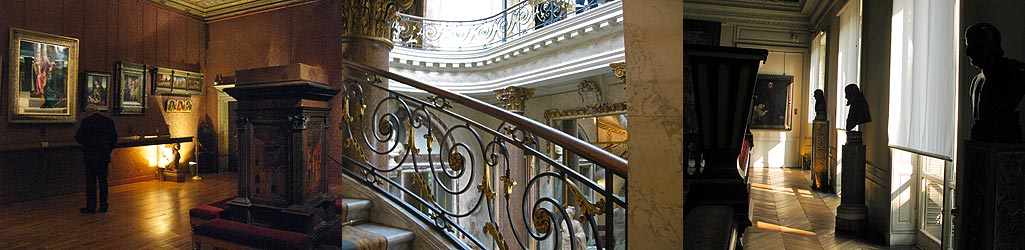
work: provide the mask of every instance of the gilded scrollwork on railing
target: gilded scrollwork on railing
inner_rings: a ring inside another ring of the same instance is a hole
[[[498,230],[494,223],[490,222],[487,222],[484,227],[483,230],[486,234],[490,235],[495,241],[497,245],[500,250],[507,250],[509,249],[508,245],[503,236]]]
[[[483,19],[468,21],[443,21],[408,15],[399,13],[391,28],[391,40],[397,46],[417,49],[447,51],[461,51],[478,50],[491,48],[514,38],[522,36],[529,32],[555,23],[565,19],[571,15],[578,14],[597,7],[599,1],[590,1],[586,4],[578,4],[571,0],[534,0],[523,1],[495,15]]]
[[[345,118],[343,123],[344,145],[352,153],[342,156],[343,160],[356,167],[344,171],[390,195],[395,202],[407,203],[425,221],[468,244],[468,248],[500,248],[531,249],[547,243],[542,249],[561,245],[561,232],[577,233],[561,224],[567,220],[580,220],[587,223],[588,236],[600,235],[597,215],[606,214],[615,206],[626,207],[625,198],[616,195],[610,186],[605,186],[550,157],[538,148],[538,140],[553,141],[552,132],[538,134],[537,126],[507,123],[488,126],[453,111],[452,105],[465,105],[470,98],[450,95],[419,98],[390,90],[380,84],[385,77],[391,84],[409,84],[412,80],[381,73],[346,62],[346,80],[342,83],[345,111],[365,110],[365,112],[343,112]],[[621,167],[605,169],[606,177],[618,176],[622,181],[626,162],[613,162]],[[385,93],[384,97],[368,103],[363,91],[379,91]],[[595,147],[590,154],[578,153],[601,167],[602,160],[593,155],[603,151]],[[579,206],[583,216],[572,219],[567,211],[567,206]],[[378,166],[367,158],[387,157],[388,166]],[[598,249],[605,249],[615,242],[592,239]],[[489,116],[507,110],[496,109],[480,112]],[[512,172],[526,173],[525,179],[513,179]],[[484,231],[463,226],[485,224]],[[588,243],[573,239],[570,244],[577,247]],[[606,226],[605,233],[610,234],[611,226]],[[581,144],[577,147],[594,147],[589,144]],[[575,147],[563,145],[572,152]],[[527,174],[526,168],[537,170]],[[604,225],[611,225],[611,220],[606,220]],[[471,224],[466,221],[474,221],[480,224]],[[514,205],[523,208],[513,210]]]

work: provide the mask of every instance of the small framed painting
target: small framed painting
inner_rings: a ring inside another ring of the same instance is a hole
[[[109,95],[111,84],[111,74],[103,72],[86,71],[83,78],[82,87],[83,110],[88,110],[93,109],[101,111],[105,111],[109,110]]]
[[[144,113],[147,106],[146,97],[146,90],[147,86],[146,82],[148,69],[145,65],[135,64],[122,62],[118,62],[115,66],[115,76],[118,88],[116,96],[117,102],[116,101],[117,114],[122,115],[140,115]]]
[[[751,129],[786,130],[791,130],[792,116],[793,112],[792,97],[792,90],[793,76],[789,75],[773,75],[759,74],[757,77],[753,98],[751,120]]]

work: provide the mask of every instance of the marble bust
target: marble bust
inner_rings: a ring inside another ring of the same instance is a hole
[[[972,81],[970,90],[974,122],[971,131],[971,139],[980,141],[1001,142],[1021,142],[1022,138],[1017,107],[1025,92],[1025,87],[1022,82],[1025,78],[1025,63],[1004,57],[1004,52],[1001,46],[1001,35],[994,25],[986,23],[979,23],[969,27],[965,33],[966,54],[973,66],[982,70]]]
[[[819,89],[816,89],[813,96],[815,101],[814,111],[816,115],[814,119],[817,120],[827,120],[827,111],[825,98],[823,90]]]
[[[846,120],[846,130],[851,131],[858,125],[871,122],[871,117],[867,102],[863,94],[858,86],[854,84],[848,84],[845,88],[845,97],[847,101],[846,105],[850,106]]]

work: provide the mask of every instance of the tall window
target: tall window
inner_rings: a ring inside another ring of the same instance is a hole
[[[849,84],[856,84],[860,85],[859,79],[860,75],[861,15],[861,0],[856,1],[850,1],[843,11],[839,15],[840,22],[839,47],[838,61],[839,65],[837,79],[836,98],[837,102],[836,123],[837,128],[846,128],[847,106],[844,98],[844,87]]]
[[[809,103],[807,107],[808,115],[808,123],[812,123],[815,117],[815,106],[814,91],[817,89],[824,89],[825,85],[825,80],[826,62],[825,58],[826,50],[826,35],[824,32],[820,32],[812,41],[811,54],[811,60],[810,81],[808,95],[807,99]]]
[[[894,150],[894,161],[911,157],[912,165],[893,164],[892,173],[912,172],[915,177],[893,176],[895,180],[894,187],[913,187],[915,190],[899,190],[917,195],[915,206],[917,217],[913,225],[917,235],[917,245],[925,249],[938,249],[945,244],[949,245],[950,212],[953,189],[951,184],[957,119],[957,85],[959,30],[958,0],[894,0],[891,25],[890,98],[888,127],[889,143]]]
[[[911,152],[928,155],[947,160],[952,160],[955,139],[956,109],[958,34],[955,0],[894,0],[892,24],[890,73],[889,142],[892,146]]]

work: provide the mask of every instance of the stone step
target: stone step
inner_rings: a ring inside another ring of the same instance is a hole
[[[371,201],[361,199],[341,198],[335,202],[336,213],[340,213],[339,217],[340,221],[344,223],[366,221],[369,219],[370,210],[372,205]]]
[[[352,232],[344,233],[342,250],[369,249],[379,249],[377,248],[365,248],[369,246],[379,246],[380,242],[379,239],[384,238],[386,242],[386,250],[402,250],[411,249],[414,234],[410,231],[371,223],[366,223],[352,226],[346,226],[342,228],[343,231],[352,230]]]

